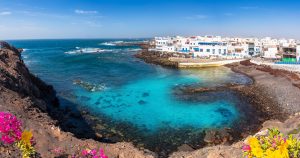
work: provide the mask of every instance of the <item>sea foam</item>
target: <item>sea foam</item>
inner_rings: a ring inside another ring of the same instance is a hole
[[[65,52],[67,54],[87,54],[92,53],[90,54],[95,53],[110,52],[114,51],[110,49],[91,48],[84,48],[76,47],[76,50],[73,50]]]

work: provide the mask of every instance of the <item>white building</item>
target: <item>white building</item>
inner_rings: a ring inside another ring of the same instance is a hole
[[[277,46],[264,46],[263,49],[263,56],[264,58],[275,59],[277,58],[278,50]]]
[[[200,36],[186,37],[177,36],[173,37],[156,37],[154,42],[156,46],[154,50],[158,51],[167,52],[173,52],[191,54],[195,57],[216,57],[237,58],[241,58],[257,56],[262,56],[266,58],[270,58],[274,59],[276,58],[280,58],[285,48],[290,48],[295,50],[297,41],[293,39],[274,39],[270,37],[266,37],[261,39],[255,38],[235,38],[227,37],[223,38],[220,36]]]
[[[298,62],[300,62],[300,44],[297,45],[296,53],[296,57]]]
[[[172,42],[171,38],[167,37],[156,37],[155,40],[156,49],[157,51],[168,52],[175,52],[176,50],[174,45],[173,44],[173,40]]]
[[[197,43],[191,46],[194,58],[195,57],[212,57],[210,56],[219,57],[223,57],[227,55],[227,44],[222,42],[204,42],[198,41]]]

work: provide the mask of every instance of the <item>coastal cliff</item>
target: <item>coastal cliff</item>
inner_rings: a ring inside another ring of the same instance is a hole
[[[92,136],[85,138],[90,133],[77,132],[73,130],[73,126],[63,124],[66,120],[65,116],[72,115],[77,115],[74,117],[82,119],[79,112],[75,114],[69,111],[63,110],[59,108],[59,102],[55,91],[52,86],[46,84],[42,80],[30,73],[28,69],[21,58],[21,50],[14,47],[5,42],[0,42],[0,111],[9,112],[13,114],[22,121],[24,128],[32,131],[36,143],[35,148],[37,153],[34,157],[39,157],[48,158],[57,157],[57,151],[60,151],[63,157],[68,157],[77,152],[79,148],[83,146],[92,149],[101,147],[109,157],[114,157],[123,158],[127,157],[148,158],[154,157],[151,152],[146,153],[135,148],[132,144],[123,142],[111,144],[109,143],[104,143],[86,138],[96,138]],[[16,158],[21,157],[20,152],[14,147],[5,145],[0,143],[0,158]]]

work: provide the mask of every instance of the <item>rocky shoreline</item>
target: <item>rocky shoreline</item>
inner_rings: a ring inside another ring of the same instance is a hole
[[[20,51],[4,42],[1,42],[0,57],[0,111],[7,111],[12,113],[22,120],[26,128],[32,130],[34,136],[37,141],[36,147],[37,153],[36,157],[55,157],[56,155],[51,151],[55,149],[62,149],[66,158],[74,152],[82,145],[91,148],[103,148],[108,156],[112,158],[153,158],[158,157],[156,154],[145,149],[139,150],[130,143],[123,142],[115,143],[102,137],[94,131],[86,121],[83,112],[74,106],[75,109],[61,108],[54,89],[30,73],[21,58]],[[170,155],[171,158],[195,158],[208,157],[213,158],[224,157],[229,158],[242,157],[241,147],[243,138],[269,127],[277,127],[284,133],[299,131],[300,116],[296,113],[300,111],[300,103],[297,103],[297,99],[300,95],[299,82],[299,74],[290,73],[280,70],[275,70],[265,66],[259,66],[246,61],[244,62],[228,65],[233,71],[247,75],[253,79],[254,83],[250,85],[242,85],[230,84],[219,87],[207,88],[194,87],[196,88],[183,89],[185,93],[208,93],[216,91],[222,91],[231,90],[237,92],[248,99],[257,113],[259,124],[247,127],[246,123],[244,128],[249,128],[244,132],[239,134],[237,138],[231,139],[230,131],[208,131],[204,138],[209,146],[196,150],[185,144],[178,148],[178,151]],[[177,68],[175,63],[167,63],[168,55],[164,56],[152,52],[150,56],[147,51],[143,51],[136,55],[136,57],[143,59],[147,62],[162,65],[173,68]],[[14,149],[0,144],[0,157],[20,157],[20,153]],[[233,142],[237,142],[231,145],[229,144]]]
[[[259,123],[254,127],[250,127],[243,133],[238,133],[242,135],[237,139],[233,145],[225,146],[224,145],[212,147],[206,147],[202,149],[196,150],[193,152],[174,152],[171,157],[222,157],[243,157],[240,149],[242,146],[242,141],[237,140],[242,140],[248,136],[254,134],[262,129],[266,129],[266,125],[280,128],[277,123],[281,121],[289,122],[291,120],[295,121],[294,124],[297,124],[296,129],[300,123],[299,116],[293,116],[300,111],[300,103],[296,101],[300,94],[300,81],[299,74],[283,70],[273,69],[269,66],[259,65],[253,64],[248,60],[240,62],[226,65],[226,67],[229,67],[232,71],[243,74],[253,79],[254,83],[249,85],[239,85],[231,84],[215,87],[185,87],[181,93],[207,93],[216,91],[233,90],[248,99],[250,103],[256,111]],[[165,67],[178,68],[178,63],[169,60],[169,54],[144,50],[139,53],[135,56],[143,60],[147,63],[151,63]],[[206,142],[212,142],[215,140],[218,142],[218,131],[213,131],[213,134],[209,133],[205,135],[209,138]],[[213,145],[217,145],[218,143],[212,143]],[[231,135],[237,134],[236,132]],[[285,129],[280,129],[285,131]],[[222,156],[223,154],[227,156]],[[244,127],[244,129],[248,127]]]
[[[170,55],[166,53],[165,54],[163,53],[151,51],[149,51],[145,49],[143,49],[143,50],[136,54],[135,53],[135,57],[141,59],[147,63],[159,65],[166,67],[173,68],[178,68],[178,63],[169,60]]]

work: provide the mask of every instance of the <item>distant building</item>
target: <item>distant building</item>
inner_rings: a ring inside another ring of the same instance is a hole
[[[298,43],[297,47],[296,51],[297,49],[296,53],[296,57],[298,62],[300,62],[300,43],[299,45]]]
[[[263,49],[263,57],[265,58],[274,59],[278,58],[278,47],[274,45],[273,46],[269,45],[270,46],[264,46]]]
[[[227,37],[223,38],[220,36],[197,36],[187,37],[175,36],[173,37],[156,37],[153,43],[155,43],[155,49],[152,50],[170,53],[181,53],[186,54],[193,55],[193,57],[209,57],[232,58],[247,58],[256,56],[260,56],[273,59],[277,58],[282,58],[287,55],[289,56],[294,55],[295,60],[297,40],[291,39],[288,40],[284,39],[274,39],[270,37],[266,37],[261,39],[255,38],[233,38]]]
[[[200,42],[200,41],[195,44],[191,46],[194,58],[195,57],[219,57],[226,56],[228,51],[227,50],[227,44],[222,42]]]

